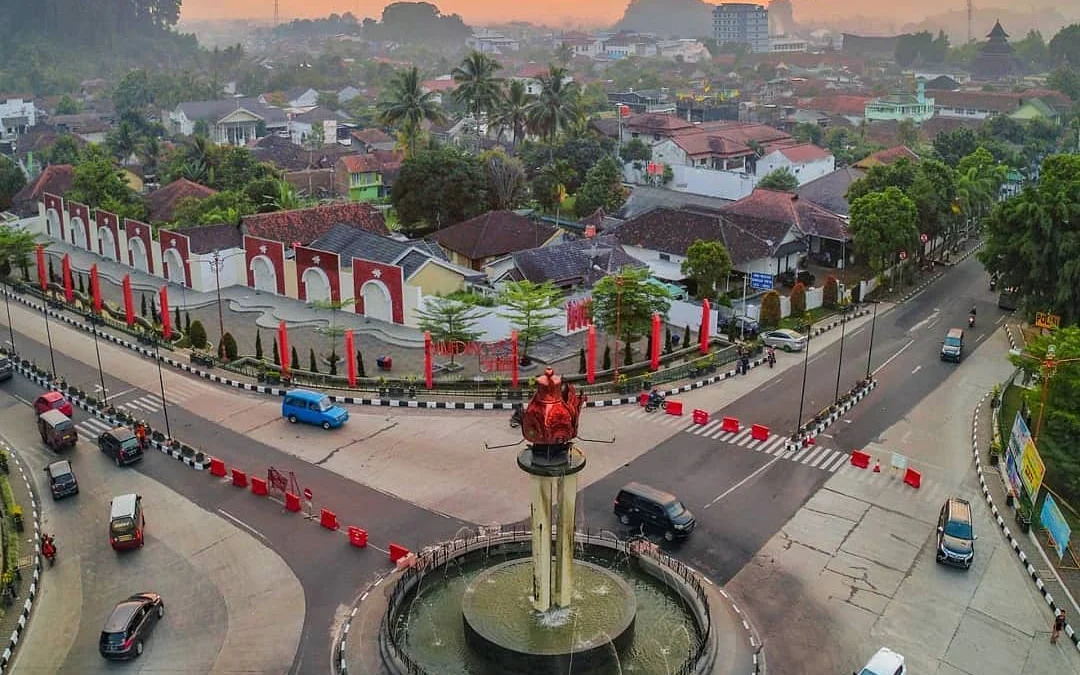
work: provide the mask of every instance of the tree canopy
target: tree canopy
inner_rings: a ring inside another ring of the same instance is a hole
[[[762,188],[782,191],[791,192],[798,188],[798,178],[786,167],[782,167],[768,173],[760,179],[756,186]]]
[[[445,15],[433,4],[425,2],[395,2],[384,7],[379,23],[365,21],[363,25],[363,35],[369,39],[395,42],[405,44],[435,45],[444,44],[461,45],[472,35],[472,29],[464,23],[461,17],[456,14]]]
[[[0,156],[0,211],[10,208],[12,204],[13,198],[26,183],[26,178],[21,168],[13,161],[5,156]]]
[[[500,300],[506,309],[498,314],[502,317],[506,318],[517,331],[522,344],[521,355],[526,356],[531,345],[551,331],[547,322],[560,314],[560,304],[562,296],[558,289],[549,281],[539,284],[524,280],[505,284]]]
[[[622,186],[622,173],[618,162],[613,157],[607,156],[600,160],[597,164],[588,170],[585,181],[576,196],[575,207],[576,214],[580,217],[587,217],[602,208],[607,213],[616,213],[626,201],[628,191]]]
[[[487,186],[484,170],[477,158],[453,147],[437,146],[418,152],[404,161],[392,192],[392,203],[403,226],[412,234],[430,232],[468,219],[478,214],[485,204]]]
[[[592,299],[593,322],[601,329],[612,335],[618,330],[622,339],[629,342],[647,334],[651,328],[652,314],[657,313],[665,317],[670,306],[670,298],[665,286],[650,281],[650,270],[646,267],[627,267],[604,277],[594,285]]]
[[[875,270],[880,271],[901,251],[912,251],[918,240],[918,212],[914,202],[895,186],[890,186],[881,191],[871,192],[854,200],[850,206],[850,227],[856,251],[867,259]]]
[[[725,246],[720,241],[705,241],[698,238],[687,250],[687,259],[681,263],[681,271],[692,279],[696,286],[695,296],[699,299],[716,299],[720,291],[720,284],[725,281],[732,268],[730,256]]]
[[[469,342],[477,340],[482,333],[476,329],[477,321],[488,313],[484,309],[457,299],[433,296],[428,298],[425,306],[417,310],[420,328],[431,333],[433,340],[440,342],[458,341]],[[451,363],[454,363],[454,352],[451,350]]]

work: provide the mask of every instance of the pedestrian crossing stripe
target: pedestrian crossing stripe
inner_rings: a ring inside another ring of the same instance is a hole
[[[104,432],[109,430],[112,426],[96,418],[89,418],[75,425],[77,430],[85,437],[95,438]]]
[[[734,446],[773,456],[779,457],[830,473],[835,473],[849,461],[850,454],[820,445],[809,445],[790,452],[787,449],[789,437],[772,433],[764,440],[753,439],[751,427],[744,428],[737,432],[724,432],[721,428],[721,420],[715,419],[703,425],[691,423],[683,428],[686,433],[703,438],[719,440]]]

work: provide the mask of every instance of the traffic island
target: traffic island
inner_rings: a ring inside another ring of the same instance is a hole
[[[19,457],[6,442],[0,440],[0,493],[2,497],[3,570],[0,582],[0,636],[8,636],[8,642],[0,657],[0,673],[7,672],[14,657],[16,648],[31,616],[40,586],[42,557],[39,552],[41,544],[40,510],[30,478]]]

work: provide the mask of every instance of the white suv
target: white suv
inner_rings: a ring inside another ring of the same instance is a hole
[[[861,671],[852,675],[906,675],[907,671],[905,666],[904,657],[900,654],[886,647],[882,647],[875,654]]]

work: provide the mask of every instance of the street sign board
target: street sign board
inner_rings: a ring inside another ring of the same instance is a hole
[[[771,290],[773,287],[773,276],[765,273],[751,273],[750,278],[750,287],[755,289],[766,290]]]
[[[1057,329],[1060,325],[1060,316],[1051,313],[1041,312],[1037,312],[1035,320],[1035,326],[1040,328],[1051,329]]]
[[[1071,530],[1052,496],[1048,494],[1045,498],[1040,516],[1040,522],[1049,532],[1058,554],[1059,560],[1063,558],[1065,552],[1068,548],[1071,535]]]

